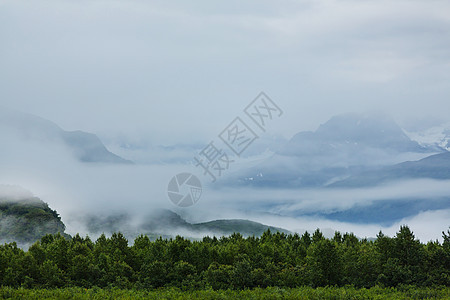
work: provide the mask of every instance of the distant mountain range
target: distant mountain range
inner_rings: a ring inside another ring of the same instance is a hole
[[[49,142],[52,143],[63,145],[69,148],[72,153],[79,161],[84,162],[115,163],[128,164],[133,162],[122,158],[109,151],[95,134],[79,131],[66,131],[62,129],[54,123],[43,118],[29,114],[10,110],[0,106],[0,137],[5,138],[5,136],[17,138],[26,141],[32,141],[46,143],[50,146]]]
[[[443,180],[446,179],[450,179],[450,152],[446,152],[427,157],[417,161],[410,161],[401,163],[372,170],[363,171],[353,175],[346,179],[331,184],[330,187],[354,187],[375,186],[384,183],[401,180],[410,179],[426,178]]]
[[[253,168],[239,172],[222,183],[227,186],[245,186],[274,189],[293,189],[301,195],[303,189],[324,190],[333,202],[333,191],[341,193],[368,188],[367,193],[374,192],[376,189],[421,179],[434,180],[450,180],[450,154],[447,150],[448,138],[450,139],[450,131],[446,131],[444,126],[433,130],[440,133],[426,137],[427,130],[422,131],[424,135],[407,133],[394,121],[389,116],[378,114],[343,114],[332,118],[313,132],[301,132],[292,137],[287,144],[270,158]],[[361,201],[350,206],[342,205],[331,209],[311,208],[307,210],[293,208],[288,210],[283,207],[286,199],[274,199],[265,209],[281,211],[283,215],[298,217],[306,216],[351,223],[378,224],[389,226],[405,218],[412,217],[423,212],[450,208],[450,196],[443,191],[439,194],[430,192],[429,196],[408,194],[408,186],[403,186],[400,194],[389,196],[378,193],[367,201]],[[303,198],[299,196],[298,203],[301,203]],[[422,137],[414,140],[410,137]]]
[[[406,166],[395,166],[399,163],[417,160],[441,152],[447,152],[444,148],[429,147],[412,140],[391,117],[376,112],[375,114],[345,114],[336,116],[320,126],[315,132],[301,132],[292,137],[285,146],[269,159],[254,168],[247,170],[228,180],[225,184],[244,185],[267,187],[321,187],[331,185],[353,176],[376,169],[380,172],[389,172],[389,166],[398,170]],[[414,169],[409,168],[406,173]],[[421,172],[418,168],[415,172]]]
[[[420,179],[450,180],[450,154],[449,150],[450,130],[445,125],[416,133],[406,132],[390,117],[382,114],[351,114],[334,116],[315,131],[301,132],[272,148],[275,154],[266,156],[249,168],[241,169],[216,182],[213,188],[253,187],[257,189],[291,189],[300,193],[304,189],[326,192],[327,197],[333,197],[333,192],[339,190],[347,191],[368,188],[368,191],[396,184],[396,182]],[[154,237],[162,235],[168,237],[178,234],[194,237],[205,235],[226,235],[236,231],[244,235],[259,235],[266,230],[281,231],[285,230],[245,220],[218,220],[202,223],[189,223],[176,213],[161,209],[136,222],[135,218],[127,213],[106,215],[84,215],[82,221],[89,233],[96,234],[120,231],[131,237],[144,233]],[[96,135],[79,131],[68,132],[49,121],[32,115],[0,110],[0,137],[5,137],[3,147],[8,147],[7,141],[9,136],[26,141],[36,141],[48,148],[62,147],[80,161],[87,163],[95,162],[121,164],[132,163],[109,151]],[[326,211],[313,208],[307,211],[298,210],[279,213],[291,216],[313,216],[345,222],[387,224],[430,210],[450,209],[450,198],[443,189],[438,196],[418,196],[406,197],[402,196],[380,199],[373,196],[368,202],[361,201],[349,206],[340,206]],[[269,199],[270,203],[261,203],[260,210],[265,211],[282,211],[285,199]],[[177,147],[165,147],[160,150],[166,152],[176,152]],[[144,147],[145,156],[155,154]],[[11,144],[11,149],[16,150],[15,144]],[[180,157],[190,156],[184,153]],[[185,152],[190,152],[189,146]],[[299,197],[299,203],[304,199]]]

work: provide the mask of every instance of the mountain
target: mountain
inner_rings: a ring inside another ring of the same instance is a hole
[[[29,114],[10,110],[0,107],[0,134],[4,139],[13,137],[15,141],[19,140],[24,143],[31,141],[43,143],[49,146],[57,147],[60,145],[67,147],[70,151],[79,161],[84,162],[119,163],[133,163],[130,161],[122,158],[109,151],[95,134],[79,131],[66,131],[62,129],[54,123],[43,118]]]
[[[173,237],[178,234],[189,237],[200,237],[206,235],[213,235],[217,236],[230,235],[233,233],[239,233],[245,236],[259,236],[268,229],[274,232],[281,232],[290,233],[287,230],[262,224],[260,223],[247,220],[235,219],[215,220],[207,222],[197,223],[190,223],[174,212],[164,209],[158,209],[149,214],[146,218],[137,224],[133,221],[132,216],[124,214],[111,215],[103,217],[99,216],[85,216],[84,221],[87,225],[87,229],[91,234],[110,233],[120,231],[130,238],[134,238],[140,234],[145,234],[154,237]]]
[[[437,126],[433,126],[425,129],[417,130],[406,131],[407,135],[413,140],[418,142],[421,145],[428,148],[433,148],[438,150],[443,150],[450,151],[450,121]]]
[[[450,206],[450,197],[435,197],[426,199],[416,198],[390,199],[370,202],[363,205],[356,205],[352,207],[340,210],[330,211],[320,211],[309,213],[295,212],[294,215],[299,216],[306,216],[324,218],[337,221],[358,224],[375,224],[385,226],[391,226],[397,222],[406,218],[414,217],[420,213],[426,212],[430,212],[438,210],[447,210]]]
[[[238,179],[234,178],[226,183],[248,185],[282,187],[317,187],[329,185],[368,168],[390,165],[408,160],[419,159],[436,152],[436,149],[429,149],[410,139],[393,119],[386,115],[378,113],[372,113],[362,114],[351,113],[334,116],[315,131],[300,132],[291,138],[287,144],[274,155],[263,163],[239,175]]]
[[[440,195],[436,195],[432,189],[429,194],[425,196],[416,195],[407,197],[399,195],[385,199],[381,195],[379,200],[375,198],[370,201],[340,210],[332,211],[316,211],[309,214],[312,215],[342,222],[361,223],[367,224],[369,223],[382,224],[385,226],[390,226],[396,222],[405,218],[411,217],[424,212],[438,210],[444,210],[450,208],[450,196],[444,194]],[[394,183],[401,181],[415,179],[425,179],[450,180],[450,152],[445,152],[427,157],[416,161],[410,161],[355,173],[352,176],[329,185],[327,188],[331,189],[335,188],[340,189],[372,187]],[[309,215],[299,211],[292,213],[298,216],[303,215]],[[416,185],[421,183],[411,183]]]
[[[425,152],[426,149],[410,139],[393,119],[386,115],[379,113],[363,114],[349,113],[332,117],[330,120],[320,126],[315,132],[301,132],[295,135],[289,142],[284,149],[278,152],[283,155],[298,156],[311,155],[311,149],[315,155],[321,154],[328,155],[337,152],[354,152],[358,153],[370,149],[381,149],[395,153],[410,152]],[[346,159],[350,163],[359,163],[352,154]]]
[[[141,234],[145,234],[153,238],[161,236],[169,238],[179,234],[187,237],[198,238],[206,235],[215,236],[231,235],[233,233],[239,233],[245,236],[259,236],[269,228],[272,232],[281,232],[290,233],[286,230],[247,220],[232,219],[228,220],[216,220],[200,223],[190,223],[174,212],[164,209],[157,209],[138,222],[134,216],[123,213],[104,216],[98,215],[86,215],[77,219],[79,225],[84,224],[89,234],[94,235],[105,233],[121,232],[131,240]],[[47,204],[24,189],[14,186],[0,185],[0,243],[15,241],[22,246],[32,243],[47,234],[55,234],[59,233],[66,237],[71,238],[65,231],[65,225],[56,211],[50,208]]]
[[[61,135],[62,139],[72,150],[75,155],[80,161],[85,162],[119,163],[124,163],[128,164],[133,163],[111,152],[106,148],[98,137],[94,134],[81,131],[70,131],[72,132],[63,131]]]
[[[47,234],[54,234],[59,233],[67,237],[70,237],[64,233],[65,226],[57,212],[51,209],[48,205],[38,198],[26,193],[19,188],[7,186],[0,186],[0,240],[2,243],[15,241],[20,245],[33,243],[42,237]],[[18,197],[7,192],[12,190],[15,192],[19,191],[23,195]]]
[[[388,182],[407,179],[427,178],[444,180],[445,179],[450,179],[450,152],[446,152],[427,157],[417,161],[410,161],[390,166],[383,167],[375,170],[370,170],[358,173],[346,179],[331,184],[330,187],[354,187],[373,186]]]
[[[143,224],[142,228],[154,232],[165,232],[178,231],[190,233],[196,236],[205,234],[218,236],[229,235],[233,233],[239,233],[245,236],[259,236],[269,228],[272,232],[283,232],[288,233],[289,231],[282,229],[247,220],[237,219],[231,219],[215,220],[207,222],[197,223],[190,223],[186,221],[179,215],[169,210],[158,210]]]
[[[272,232],[279,232],[290,233],[289,231],[281,228],[264,225],[260,223],[247,220],[235,219],[227,219],[225,220],[216,220],[202,223],[192,224],[193,230],[200,232],[212,232],[215,236],[229,235],[235,232],[237,232],[245,236],[253,236],[251,235],[259,236],[269,229]]]

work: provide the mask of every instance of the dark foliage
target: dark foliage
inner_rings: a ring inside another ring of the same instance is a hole
[[[0,285],[12,287],[42,288],[65,287],[101,288],[115,287],[123,289],[151,289],[163,287],[172,287],[184,290],[211,289],[239,289],[274,286],[286,288],[305,286],[317,287],[324,286],[343,286],[352,285],[357,288],[368,288],[376,286],[396,287],[409,286],[423,287],[438,286],[450,286],[450,230],[443,234],[443,244],[437,241],[421,244],[407,226],[402,226],[395,237],[387,237],[380,232],[375,241],[360,240],[353,235],[336,233],[332,239],[326,239],[318,229],[312,236],[307,233],[303,235],[265,232],[261,237],[244,237],[239,234],[218,238],[205,237],[202,241],[192,241],[179,236],[174,239],[158,239],[152,242],[146,235],[136,238],[132,247],[121,233],[115,233],[109,238],[102,235],[95,242],[77,235],[68,239],[59,234],[44,236],[25,252],[14,243],[0,245]]]

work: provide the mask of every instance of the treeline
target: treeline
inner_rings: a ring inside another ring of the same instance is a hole
[[[218,238],[205,237],[200,241],[191,241],[178,236],[174,239],[159,239],[152,241],[146,236],[137,237],[131,247],[126,238],[119,232],[108,238],[102,235],[94,242],[88,237],[75,236],[69,240],[60,235],[46,235],[24,252],[14,242],[0,246],[0,286],[39,288],[68,287],[108,287],[144,289],[152,289],[162,287],[174,287],[184,289],[241,289],[258,287],[339,286],[352,285],[358,288],[378,286],[392,287],[408,285],[419,286],[450,286],[450,230],[443,234],[443,243],[434,240],[422,245],[407,226],[402,226],[394,238],[379,233],[375,241],[359,240],[355,235],[336,232],[334,238],[326,239],[318,229],[311,235],[307,232],[302,235],[266,232],[260,237],[243,237],[239,234]]]

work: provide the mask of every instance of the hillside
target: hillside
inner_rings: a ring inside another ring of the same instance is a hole
[[[68,150],[68,154],[75,156],[76,159],[82,162],[89,163],[94,162],[128,164],[132,162],[121,157],[109,151],[98,137],[94,134],[81,131],[66,131],[53,122],[34,115],[6,109],[0,106],[0,136],[6,140],[5,145],[11,144],[11,146],[16,146],[13,150],[22,145],[22,147],[29,147],[31,142],[35,142],[44,144],[50,149],[52,148],[57,149],[61,146]]]
[[[230,235],[233,233],[239,233],[245,236],[259,236],[268,229],[272,232],[280,232],[289,233],[289,231],[284,229],[270,226],[248,220],[236,219],[215,220],[199,223],[189,223],[178,214],[169,210],[163,209],[157,209],[151,213],[141,222],[137,224],[134,222],[132,216],[124,214],[111,215],[105,216],[86,216],[84,219],[88,231],[93,234],[107,233],[108,234],[119,231],[123,233],[129,238],[134,238],[139,235],[144,233],[150,237],[157,237],[161,236],[168,237],[174,237],[179,234],[188,237],[196,238],[206,235],[213,235],[217,236]]]
[[[265,161],[249,170],[245,170],[229,180],[226,184],[266,187],[322,187],[364,170],[391,165],[405,161],[419,159],[435,153],[435,148],[429,149],[410,139],[390,116],[378,113],[371,113],[363,114],[349,113],[332,117],[315,131],[305,131],[297,133],[287,142],[285,146]]]
[[[0,195],[0,240],[2,243],[15,241],[19,244],[24,244],[33,243],[42,237],[47,234],[53,234],[60,233],[66,236],[65,232],[65,226],[57,212],[49,207],[48,204],[36,197],[31,197],[18,200]]]
[[[189,223],[175,212],[165,209],[156,209],[140,220],[135,216],[124,213],[103,215],[86,215],[77,218],[85,227],[88,235],[97,235],[102,233],[111,234],[115,232],[122,232],[128,239],[133,239],[142,234],[149,236],[152,240],[161,236],[168,238],[180,235],[190,238],[198,238],[208,235],[222,236],[237,233],[247,236],[259,236],[268,229],[272,232],[278,232],[291,233],[286,230],[247,220],[234,219],[230,220],[217,220],[201,223]],[[60,233],[66,237],[71,237],[65,232],[65,225],[56,211],[50,208],[47,204],[24,189],[14,186],[0,185],[0,243],[16,241],[20,245],[30,244],[47,234],[53,234]]]
[[[202,223],[192,224],[193,229],[201,232],[205,232],[209,231],[213,232],[217,235],[228,235],[234,232],[238,232],[244,236],[251,236],[253,235],[258,236],[262,235],[268,228],[272,232],[279,232],[290,233],[289,231],[284,229],[265,225],[260,223],[247,220],[235,219],[228,219],[224,220],[216,220]]]
[[[426,178],[444,180],[450,179],[450,152],[444,152],[446,153],[435,154],[417,161],[410,161],[369,171],[362,172],[354,175],[346,179],[330,185],[332,187],[353,187],[372,186],[398,180],[411,179]]]

